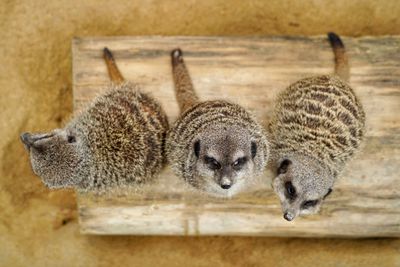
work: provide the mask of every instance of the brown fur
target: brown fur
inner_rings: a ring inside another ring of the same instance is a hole
[[[167,154],[173,168],[178,176],[182,177],[192,186],[215,196],[232,196],[253,182],[254,177],[261,173],[264,169],[269,153],[267,140],[263,129],[245,109],[239,105],[220,100],[199,102],[192,86],[191,80],[183,61],[181,50],[175,50],[171,53],[174,79],[176,86],[176,94],[182,113],[171,129],[167,141]],[[210,162],[212,158],[216,163]]]
[[[103,53],[103,57],[106,64],[111,81],[117,84],[123,83],[125,80],[119,70],[117,65],[116,64],[113,56],[109,50],[108,48],[104,48]]]
[[[273,166],[277,171],[278,176],[274,179],[274,189],[281,199],[283,211],[286,219],[291,220],[300,214],[309,214],[317,212],[325,196],[329,192],[336,178],[350,158],[359,147],[364,133],[365,116],[361,104],[348,84],[339,79],[340,76],[345,77],[343,70],[349,67],[340,66],[335,69],[342,71],[335,76],[325,75],[303,79],[291,85],[278,96],[274,116],[271,122],[270,129],[272,141],[272,158]],[[317,204],[305,209],[301,208],[305,201],[318,200]],[[336,35],[330,34],[329,38],[341,43],[340,38]],[[289,191],[291,191],[289,181],[295,190],[295,197],[290,197]],[[339,61],[341,65],[345,61]]]
[[[344,81],[348,82],[349,80],[350,72],[347,53],[346,53],[344,45],[341,39],[334,33],[328,33],[328,37],[335,57],[335,74],[336,74]]]
[[[118,186],[123,186],[145,182],[152,178],[161,170],[164,160],[164,143],[168,124],[167,117],[157,102],[146,94],[141,93],[136,85],[129,83],[121,82],[122,76],[117,69],[111,53],[106,48],[104,51],[106,62],[109,67],[111,79],[121,84],[110,86],[107,92],[93,100],[86,110],[76,117],[62,129],[57,129],[49,133],[41,134],[22,134],[21,138],[29,152],[33,170],[49,188],[59,188],[72,187],[82,190],[102,190]]]

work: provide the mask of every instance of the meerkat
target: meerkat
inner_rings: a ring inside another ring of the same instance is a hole
[[[173,77],[176,89],[176,97],[181,111],[181,115],[170,130],[167,139],[167,157],[170,162],[175,173],[194,188],[213,196],[222,197],[229,197],[245,189],[264,170],[269,154],[269,149],[267,139],[263,129],[252,115],[241,106],[221,100],[201,102],[195,92],[180,49],[174,49],[171,54]]]
[[[277,174],[273,182],[273,189],[280,198],[284,219],[290,221],[300,215],[314,214],[318,212],[325,198],[332,192],[332,188],[336,179],[346,163],[358,149],[364,134],[365,116],[362,106],[352,89],[348,84],[349,74],[348,58],[343,44],[338,35],[329,32],[328,37],[335,56],[335,74],[306,78],[296,82],[283,91],[277,98],[275,110],[270,125],[271,149],[271,159],[272,165]]]
[[[150,180],[158,174],[165,161],[164,149],[166,133],[169,127],[166,115],[157,101],[139,90],[137,85],[125,81],[118,69],[112,54],[108,49],[104,47],[103,54],[112,83],[105,93],[95,98],[83,112],[75,117],[63,129],[56,129],[47,133],[22,133],[21,139],[29,153],[32,169],[48,187],[54,189],[71,187],[83,191],[100,191],[114,187],[142,183]]]

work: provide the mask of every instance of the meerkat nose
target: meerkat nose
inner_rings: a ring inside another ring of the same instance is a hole
[[[24,134],[23,132],[20,136],[20,138],[23,143],[28,150],[32,144],[30,137],[30,134],[26,132]]]
[[[287,221],[291,221],[295,218],[294,217],[291,213],[286,212],[286,214],[285,212],[283,216]]]
[[[221,188],[225,189],[229,189],[230,188],[232,184],[231,180],[226,177],[224,177],[220,182],[220,184]]]
[[[221,184],[221,188],[225,189],[229,189],[231,186],[232,185],[226,184]]]

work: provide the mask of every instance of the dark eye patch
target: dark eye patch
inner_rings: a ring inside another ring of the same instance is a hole
[[[251,142],[251,153],[253,159],[256,155],[257,151],[257,146],[256,142],[252,141],[254,142]]]
[[[303,202],[301,208],[304,209],[308,209],[308,208],[316,206],[318,204],[318,200],[311,200]]]
[[[286,195],[290,200],[294,200],[297,196],[296,190],[292,183],[293,182],[287,181],[289,182],[285,182]]]
[[[198,159],[199,156],[200,150],[200,142],[198,139],[194,144],[194,151],[195,155]]]
[[[247,161],[248,160],[247,157],[240,157],[242,158],[238,158],[232,165],[233,169],[238,170],[240,170]]]
[[[214,158],[213,157],[205,156],[204,159],[204,161],[208,166],[211,170],[217,170],[221,168],[221,164]]]
[[[69,135],[67,138],[68,143],[75,143],[76,141],[76,140],[75,136]]]

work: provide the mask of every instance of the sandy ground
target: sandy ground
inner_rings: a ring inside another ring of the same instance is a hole
[[[333,30],[341,34],[354,36],[369,35],[400,34],[400,4],[399,0],[379,1],[344,0],[328,1],[319,0],[293,1],[286,0],[256,1],[145,1],[100,1],[96,0],[80,1],[61,0],[57,1],[36,0],[12,1],[2,0],[0,4],[0,52],[2,63],[0,67],[0,106],[3,110],[0,114],[1,131],[0,148],[0,266],[118,266],[122,265],[141,266],[361,266],[400,266],[400,239],[375,239],[353,240],[226,237],[108,237],[80,235],[76,215],[76,204],[73,191],[50,191],[32,174],[24,148],[18,139],[20,133],[27,130],[31,131],[48,130],[60,126],[71,115],[72,107],[71,39],[75,36],[146,35],[222,35],[321,34]]]

